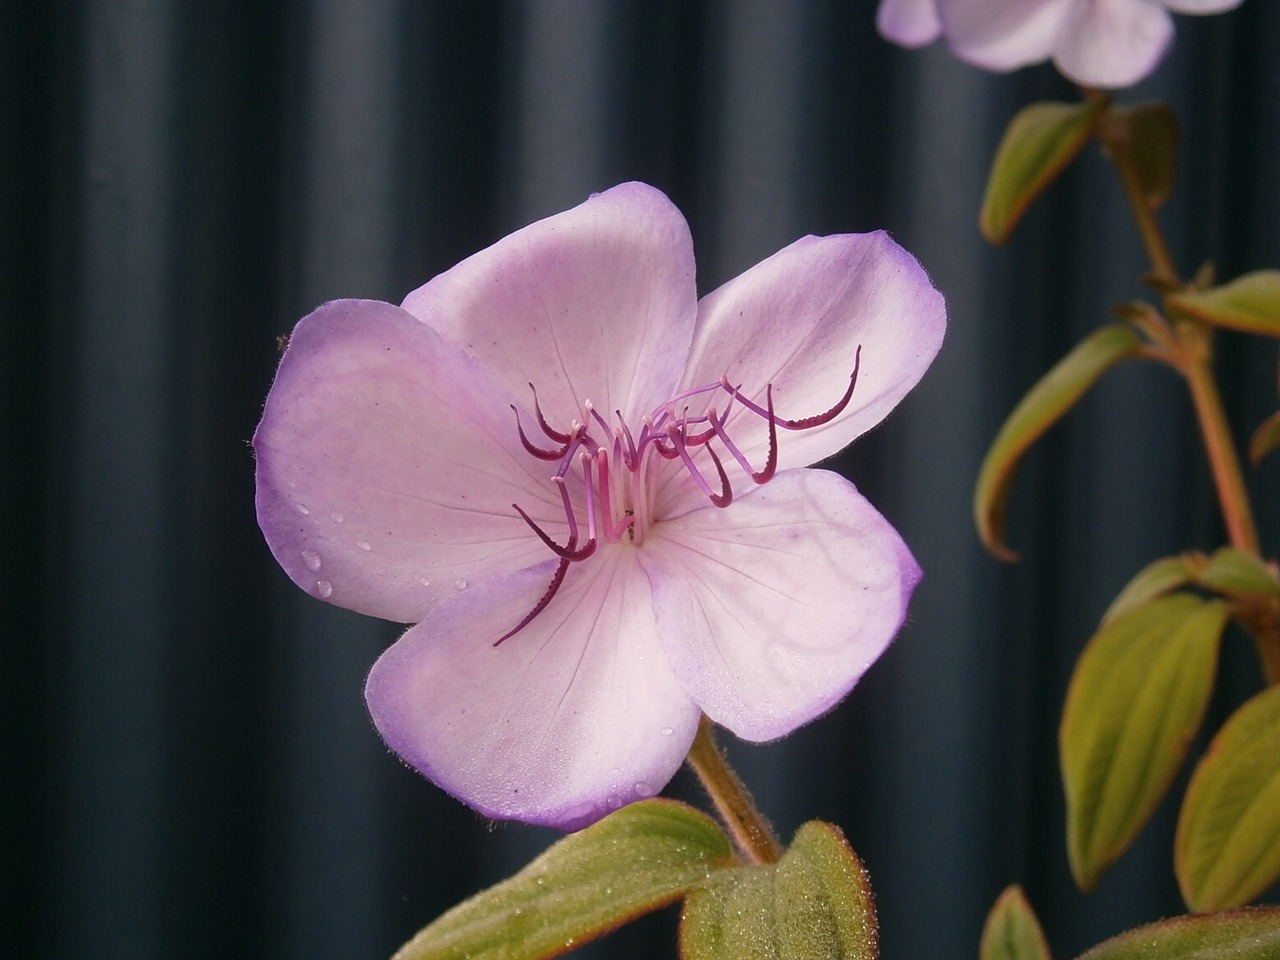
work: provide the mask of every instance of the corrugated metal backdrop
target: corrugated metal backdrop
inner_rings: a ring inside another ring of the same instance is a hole
[[[951,303],[950,338],[924,386],[840,464],[904,531],[927,571],[908,630],[837,713],[777,745],[739,750],[743,771],[785,834],[814,815],[841,822],[870,867],[879,897],[885,957],[972,957],[984,910],[1004,883],[1023,881],[1064,957],[1125,926],[1179,910],[1170,874],[1171,807],[1090,898],[1073,891],[1066,872],[1053,735],[1068,668],[1101,609],[1132,572],[1155,555],[1222,542],[1188,404],[1169,373],[1133,367],[1118,371],[1027,464],[1014,498],[1011,536],[1027,559],[1009,569],[983,555],[972,532],[968,502],[979,459],[1004,413],[1043,370],[1135,288],[1143,260],[1104,162],[1092,155],[1036,210],[1008,250],[985,247],[973,222],[995,138],[1016,105],[1072,91],[1047,68],[993,78],[933,50],[907,54],[875,36],[871,0],[811,2],[301,2],[109,0],[41,4],[18,0],[0,7],[0,431],[3,449],[0,685],[1,949],[6,957],[379,958],[450,903],[510,870],[549,838],[525,827],[491,828],[390,759],[364,717],[362,675],[396,628],[335,611],[297,592],[274,566],[253,522],[250,437],[276,361],[274,338],[318,302],[337,295],[400,299],[410,288],[514,228],[627,178],[660,186],[689,214],[706,290],[800,235],[888,228],[922,260]],[[1164,218],[1183,270],[1213,256],[1227,275],[1280,262],[1280,4],[1251,0],[1234,14],[1181,24],[1176,53],[1134,96],[1166,96],[1180,108],[1188,150],[1181,189]],[[1275,407],[1275,353],[1223,338],[1221,366],[1242,431]],[[596,956],[673,956],[670,915],[598,948]],[[1237,698],[1259,683],[1246,643],[1229,646],[1227,680]],[[1280,524],[1275,497],[1259,502],[1264,539],[1275,550]],[[1260,495],[1277,489],[1275,463],[1254,475]]]

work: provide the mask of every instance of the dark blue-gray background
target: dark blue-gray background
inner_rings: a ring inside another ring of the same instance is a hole
[[[884,957],[972,957],[985,908],[1007,882],[1023,882],[1063,958],[1122,928],[1179,910],[1170,864],[1172,803],[1090,898],[1073,890],[1066,871],[1054,731],[1070,665],[1107,601],[1139,566],[1159,555],[1223,542],[1188,402],[1168,371],[1121,368],[1029,459],[1014,494],[1010,532],[1024,562],[1002,567],[978,548],[968,506],[979,459],[1008,408],[1054,360],[1131,295],[1144,263],[1113,179],[1093,148],[1003,250],[986,247],[973,226],[988,159],[1011,111],[1034,98],[1074,96],[1048,67],[997,77],[960,65],[939,48],[909,54],[877,38],[871,2],[526,2],[15,2],[0,8],[0,537],[0,723],[0,952],[9,957],[380,958],[449,904],[511,871],[551,837],[520,826],[491,827],[392,760],[365,719],[362,675],[397,629],[326,607],[294,589],[272,562],[253,521],[250,437],[276,361],[275,337],[323,299],[359,295],[392,300],[503,234],[622,180],[640,178],[665,189],[691,220],[704,292],[802,234],[888,229],[920,258],[950,302],[949,339],[922,387],[838,463],[903,531],[926,570],[907,630],[843,706],[780,744],[736,750],[743,772],[785,835],[812,816],[840,822],[868,865],[878,894]],[[1131,98],[1164,96],[1180,110],[1186,143],[1181,186],[1164,217],[1182,271],[1214,257],[1224,275],[1280,264],[1280,5],[1250,0],[1235,14],[1180,22],[1176,52]],[[1218,363],[1241,435],[1276,406],[1274,347],[1223,336]],[[596,956],[674,956],[671,913],[604,942]],[[1232,637],[1212,722],[1260,684],[1246,641]],[[1280,540],[1274,462],[1252,473],[1265,544]]]

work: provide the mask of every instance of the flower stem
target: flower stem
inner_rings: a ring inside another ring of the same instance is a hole
[[[1240,464],[1212,369],[1212,330],[1196,320],[1177,323],[1177,343],[1166,357],[1183,375],[1192,398],[1231,544],[1238,549],[1259,555],[1259,543]],[[1106,147],[1123,185],[1124,191],[1147,252],[1155,277],[1168,286],[1181,286],[1168,246],[1143,189],[1127,128],[1108,112],[1104,112],[1097,134]]]
[[[743,857],[753,864],[767,864],[777,862],[784,851],[771,827],[756,806],[744,784],[728,764],[726,758],[715,742],[710,721],[704,715],[687,758],[688,764],[701,781],[722,820]]]
[[[1211,365],[1211,330],[1199,324],[1189,325],[1179,324],[1179,339],[1185,347],[1179,367],[1191,394],[1231,545],[1240,550],[1260,557],[1260,544],[1240,463],[1227,421]],[[1268,685],[1280,684],[1280,631],[1271,616],[1256,619],[1245,617],[1240,619],[1253,637],[1264,676]]]
[[[1263,671],[1268,686],[1280,685],[1280,626],[1272,621],[1263,626],[1252,629]]]
[[[1242,472],[1210,363],[1207,331],[1197,331],[1207,343],[1202,352],[1207,355],[1192,360],[1181,368],[1190,391],[1216,486],[1231,545],[1256,556],[1259,552],[1259,541]]]
[[[1243,474],[1212,367],[1212,328],[1196,320],[1176,322],[1176,341],[1163,356],[1180,371],[1187,384],[1192,399],[1230,542],[1235,548],[1259,557],[1260,545]],[[1168,289],[1183,286],[1144,188],[1127,127],[1108,110],[1103,113],[1097,132],[1118,174],[1158,285]],[[1269,685],[1280,684],[1280,630],[1273,622],[1250,624],[1264,675]]]

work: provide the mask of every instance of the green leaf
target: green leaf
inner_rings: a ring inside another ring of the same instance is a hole
[[[1006,888],[997,899],[985,922],[980,941],[980,960],[1051,960],[1051,955],[1042,929],[1021,888],[1015,884]]]
[[[1255,555],[1230,547],[1222,547],[1209,558],[1207,565],[1195,574],[1196,582],[1203,587],[1237,599],[1256,597],[1280,596],[1280,585],[1264,562]]]
[[[1130,156],[1149,209],[1155,210],[1164,204],[1172,193],[1176,182],[1177,157],[1179,137],[1178,121],[1175,112],[1165,104],[1156,101],[1112,108],[1108,118],[1122,129],[1129,145]]]
[[[722,830],[704,814],[685,805],[660,798],[632,803],[591,826],[558,841],[516,875],[456,906],[425,928],[396,953],[394,960],[463,960],[530,960],[558,955],[641,914],[673,902],[732,861],[732,850]]]
[[[1255,909],[1197,916],[1185,916],[1162,921],[1135,929],[1108,940],[1083,954],[1076,960],[1273,960],[1280,955],[1280,909]]]
[[[1175,869],[1187,906],[1198,911],[1222,909],[1247,903],[1280,878],[1280,687],[1271,687],[1247,701],[1230,717],[1213,740],[1191,779],[1180,815],[1175,842]]]
[[[777,864],[721,870],[688,896],[681,925],[681,952],[685,960],[835,960],[873,960],[878,955],[876,918],[866,871],[836,826],[816,821],[801,826],[790,847]]]
[[[990,173],[979,218],[979,229],[990,242],[1000,244],[1006,242],[1016,225],[1034,200],[1061,172],[1080,151],[1092,133],[1105,99],[1095,98],[1077,104],[1045,102],[1030,105],[1016,114],[1011,121],[997,150]]]
[[[1260,424],[1251,438],[1249,445],[1249,458],[1254,465],[1258,465],[1264,457],[1280,445],[1280,412],[1272,414]]]
[[[1098,631],[1083,651],[1070,682],[1059,733],[1061,764],[1067,803],[1068,852],[1073,874],[1081,889],[1091,890],[1105,869],[1127,848],[1166,792],[1203,717],[1212,688],[1220,638],[1228,617],[1228,606],[1220,600],[1206,601],[1187,593],[1173,593],[1120,615]]]
[[[1167,298],[1168,305],[1180,312],[1215,326],[1280,338],[1280,270],[1262,270],[1243,275],[1223,285],[1202,291],[1191,291],[1172,295]]]
[[[1126,325],[1112,325],[1096,330],[1081,342],[1031,388],[1002,426],[982,465],[975,490],[974,513],[979,535],[987,549],[1002,560],[1014,560],[1018,556],[1004,544],[1004,525],[1005,509],[1015,471],[1022,454],[1077,402],[1108,368],[1137,354],[1142,341],[1136,331]]]
[[[1119,616],[1179,587],[1191,582],[1193,578],[1193,569],[1185,555],[1179,555],[1159,559],[1151,563],[1130,580],[1111,604],[1101,619],[1101,625],[1105,626]]]

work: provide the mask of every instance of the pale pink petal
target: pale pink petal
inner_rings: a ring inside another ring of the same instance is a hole
[[[1055,56],[1055,63],[1066,77],[1085,86],[1112,88],[1128,86],[1142,79],[1152,71],[1172,43],[1174,30],[1170,14],[1157,0],[1094,0],[1076,5],[1067,16]]]
[[[971,64],[991,70],[1006,71],[1047,60],[1055,50],[1064,16],[1082,0],[938,0],[939,13],[948,42],[955,54]]]
[[[717,383],[723,375],[747,397],[764,407],[767,387],[771,383],[776,416],[793,420],[824,413],[845,394],[861,348],[860,372],[851,402],[839,416],[823,426],[799,431],[778,431],[778,468],[808,465],[830,456],[882,420],[920,379],[940,347],[945,329],[945,304],[916,260],[883,233],[802,238],[703,298],[684,386]],[[767,422],[736,404],[727,424],[731,439],[755,466],[763,466],[768,450]],[[723,412],[726,394],[718,393],[715,403]]]
[[[696,292],[692,244],[685,219],[662,193],[646,185],[630,182],[594,196],[579,206],[523,228],[444,273],[409,295],[403,306],[480,360],[502,387],[517,398],[527,398],[531,381],[552,424],[563,431],[588,399],[608,414],[618,407],[633,422],[670,395],[681,373],[696,314]]]
[[[1210,14],[1222,12],[1233,9],[1239,6],[1242,0],[1164,0],[1164,5],[1173,11],[1184,14]]]
[[[842,477],[822,469],[785,472],[723,511],[710,506],[660,524],[645,541],[639,555],[651,583],[658,628],[667,657],[681,683],[708,716],[745,739],[757,741],[779,737],[830,709],[844,696],[889,643],[902,623],[920,571],[897,533]]]
[[[573,566],[553,602],[523,630],[496,647],[492,643],[532,608],[550,580],[555,561],[458,593],[386,651],[373,667],[365,692],[370,712],[382,736],[396,753],[438,785],[487,816],[578,829],[622,805],[658,792],[680,766],[696,732],[699,710],[677,683],[658,643],[648,582],[631,547],[610,548],[589,563]]]
[[[347,300],[327,303],[299,322],[282,359],[255,437],[258,519],[274,556],[293,580],[314,596],[359,612],[403,622],[419,621],[442,595],[452,595],[456,579],[479,579],[546,560],[546,550],[511,508],[513,500],[539,520],[563,522],[564,514],[548,480],[550,469],[521,450],[506,397],[475,362],[405,311],[384,302]]]
[[[941,24],[938,16],[936,0],[881,0],[876,17],[877,27],[881,35],[891,41],[906,47],[921,47],[933,42],[941,33]]]

